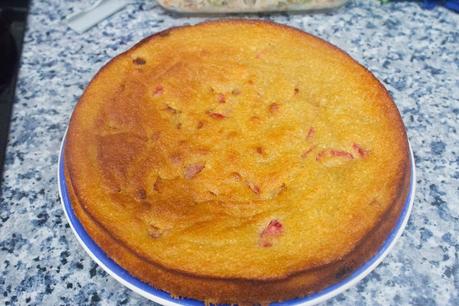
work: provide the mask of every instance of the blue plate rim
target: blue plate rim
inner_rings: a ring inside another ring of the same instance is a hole
[[[61,202],[65,215],[70,226],[78,241],[91,258],[104,270],[119,282],[133,291],[152,301],[165,305],[185,305],[190,306],[205,305],[202,301],[186,298],[176,299],[166,292],[155,288],[145,283],[131,275],[114,261],[106,255],[103,251],[91,238],[85,230],[73,211],[66,186],[63,162],[63,148],[65,141],[65,132],[60,148],[57,173],[58,189]],[[296,298],[282,302],[269,304],[273,306],[305,306],[314,305],[329,299],[343,292],[353,286],[375,269],[378,264],[386,257],[402,233],[408,221],[413,205],[416,186],[416,172],[413,152],[409,144],[411,168],[411,174],[410,189],[398,221],[386,240],[374,256],[353,272],[342,280],[330,286],[310,295],[300,298]]]

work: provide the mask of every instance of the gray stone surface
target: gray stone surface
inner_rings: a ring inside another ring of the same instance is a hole
[[[62,21],[64,16],[87,5],[87,1],[36,1],[32,3],[26,36],[7,155],[5,178],[0,199],[0,304],[11,305],[39,304],[52,305],[66,304],[73,305],[99,304],[104,305],[147,305],[148,301],[120,285],[93,262],[78,244],[65,219],[58,197],[56,174],[59,145],[75,103],[90,79],[104,63],[145,36],[171,26],[199,22],[205,18],[184,18],[164,11],[152,1],[134,4],[82,35],[74,34]],[[343,9],[323,14],[299,14],[253,15],[252,18],[265,18],[304,29],[336,44],[366,66],[387,86],[401,111],[416,158],[418,187],[413,212],[406,230],[391,253],[377,269],[356,286],[329,301],[328,305],[459,305],[459,183],[459,139],[457,131],[459,116],[459,15],[439,7],[431,11],[421,9],[415,2],[381,5],[377,2],[348,3]]]

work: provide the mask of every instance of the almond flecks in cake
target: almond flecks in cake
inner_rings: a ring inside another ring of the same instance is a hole
[[[148,228],[148,232],[149,236],[155,239],[160,238],[162,234],[162,230],[158,227],[154,225],[150,225]]]
[[[287,187],[285,183],[282,183],[279,187],[273,190],[271,194],[271,198],[273,198],[279,195],[285,190],[287,189]]]
[[[197,129],[200,129],[204,127],[205,123],[204,121],[199,121],[197,125]]]
[[[310,140],[315,136],[315,132],[316,132],[314,127],[310,127],[306,136],[306,140]]]
[[[243,177],[239,174],[241,173],[236,172],[232,172],[230,175],[232,178],[238,181],[240,181],[242,178]]]
[[[158,176],[155,181],[155,184],[154,182],[153,188],[156,192],[161,193],[162,189],[162,179]]]
[[[368,151],[363,148],[358,144],[354,143],[352,146],[353,150],[362,158],[363,158],[367,157],[368,153]]]
[[[136,200],[141,201],[145,200],[147,197],[146,191],[142,188],[140,188],[135,191],[135,196]]]
[[[278,113],[280,109],[280,105],[277,103],[272,103],[269,107],[269,112],[273,114],[277,113],[277,111]]]
[[[273,244],[272,241],[261,241],[260,244],[261,246],[266,248],[268,247],[272,247]]]
[[[382,205],[380,201],[378,199],[374,198],[369,204],[370,206],[374,206],[381,207]]]
[[[164,87],[161,85],[157,85],[154,90],[153,93],[154,96],[160,96],[162,95],[164,91]]]
[[[164,111],[165,111],[171,114],[177,114],[178,112],[177,110],[172,107],[168,105],[166,105],[165,109],[164,107]]]
[[[140,57],[135,57],[137,58],[133,59],[133,63],[137,65],[142,65],[146,64],[146,60]]]
[[[261,191],[259,186],[254,183],[250,181],[248,181],[247,184],[251,191],[256,194],[260,194]]]
[[[110,192],[115,193],[120,193],[121,191],[121,187],[120,187],[116,185],[110,185],[112,186],[108,186],[110,191]]]
[[[176,165],[180,164],[182,160],[182,158],[180,154],[176,153],[175,153],[170,156],[170,158],[171,162]]]
[[[278,220],[273,218],[265,228],[260,235],[260,238],[259,243],[261,247],[271,247],[276,239],[281,236],[284,230],[283,224]]]
[[[222,114],[215,112],[210,112],[210,111],[206,113],[213,119],[218,120],[222,120],[226,118],[226,116]]]
[[[237,89],[233,89],[231,93],[233,94],[231,95],[238,95],[242,92],[240,90],[236,88]]]
[[[334,157],[342,158],[347,160],[351,160],[354,158],[352,154],[346,151],[333,149],[324,149],[317,154],[316,159],[319,162],[325,159],[325,158]]]
[[[263,156],[266,154],[265,150],[262,146],[258,146],[255,148],[257,153]]]
[[[330,152],[332,155],[333,156],[338,157],[342,157],[348,159],[353,159],[353,155],[347,151],[337,150],[332,149]]]
[[[195,163],[197,164],[188,165],[190,166],[186,167],[184,175],[185,179],[191,179],[195,177],[197,175],[204,169],[205,165],[202,163]]]
[[[342,150],[334,149],[332,149],[328,148],[330,149],[325,149],[319,152],[316,156],[316,161],[317,161],[323,165],[328,167],[341,166],[354,159],[354,157],[350,152]]]
[[[303,152],[301,156],[302,158],[306,158],[309,154],[310,153],[314,150],[316,146],[314,145],[311,146],[307,149],[304,151]]]

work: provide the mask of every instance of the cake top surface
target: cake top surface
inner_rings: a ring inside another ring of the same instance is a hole
[[[251,279],[274,279],[336,261],[350,252],[381,220],[399,193],[407,162],[407,140],[398,111],[382,85],[365,69],[340,50],[317,38],[295,29],[266,22],[233,20],[170,29],[148,38],[108,63],[91,82],[75,109],[66,138],[65,159],[69,180],[84,210],[112,236],[146,261],[187,273],[215,277]]]

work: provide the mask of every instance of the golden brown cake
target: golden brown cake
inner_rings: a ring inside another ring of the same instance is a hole
[[[147,38],[103,67],[87,87],[72,116],[65,143],[65,175],[74,210],[88,233],[107,254],[134,276],[175,296],[196,298],[204,301],[247,304],[278,301],[306,295],[337,282],[372,257],[391,231],[404,204],[410,179],[407,138],[399,113],[387,92],[374,76],[342,51],[322,40],[296,29],[268,22],[243,20],[226,20],[170,29]]]

